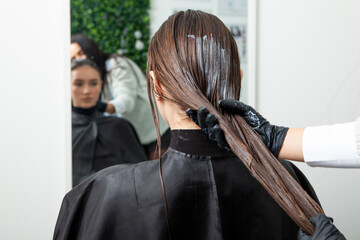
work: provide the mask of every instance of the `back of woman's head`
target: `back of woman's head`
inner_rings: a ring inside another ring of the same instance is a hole
[[[76,34],[71,37],[71,43],[76,43],[79,45],[86,56],[86,58],[91,60],[95,62],[101,70],[101,76],[103,80],[105,80],[106,72],[105,66],[105,62],[107,58],[107,54],[103,53],[99,48],[97,44],[91,39],[85,35],[78,33],[80,34]]]
[[[204,105],[205,102],[210,102],[217,107],[219,99],[238,99],[240,96],[241,80],[240,67],[240,62],[236,43],[228,29],[216,16],[199,11],[193,11],[189,10],[185,12],[180,12],[173,15],[161,26],[150,42],[148,58],[148,81],[150,70],[154,71],[157,79],[165,88],[171,97],[169,100],[174,101],[185,110],[187,108],[197,108]],[[184,99],[189,99],[190,96],[194,101],[184,101]],[[207,101],[200,98],[198,97],[206,97]],[[195,90],[198,94],[193,94]]]
[[[189,108],[197,110],[201,107],[206,107],[218,120],[221,127],[224,131],[226,139],[231,149],[247,167],[252,175],[256,178],[274,199],[301,228],[310,233],[315,230],[308,219],[322,211],[321,207],[312,199],[308,195],[269,151],[258,136],[246,123],[240,116],[224,114],[219,109],[218,101],[224,99],[240,99],[241,81],[240,62],[236,43],[228,29],[216,16],[199,11],[189,10],[179,12],[169,17],[155,34],[150,43],[148,57],[147,76],[148,92],[153,111],[155,124],[158,131],[158,121],[155,113],[156,109],[154,105],[154,95],[159,95],[163,98],[176,104],[183,110]],[[150,78],[150,71],[153,71],[157,81],[164,87],[165,91],[158,92]]]

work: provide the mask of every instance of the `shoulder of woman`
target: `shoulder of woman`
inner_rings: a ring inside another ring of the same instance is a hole
[[[94,189],[92,190],[99,189],[103,189],[116,182],[120,182],[124,183],[133,181],[133,177],[128,176],[134,176],[134,172],[146,172],[150,170],[156,172],[158,165],[158,161],[145,161],[147,162],[142,162],[134,164],[130,163],[119,164],[104,169],[94,174],[71,190],[67,195],[69,197],[73,197],[83,193],[87,192],[89,188]]]
[[[132,131],[133,127],[131,123],[127,120],[123,118],[112,116],[104,116],[98,119],[98,124],[102,126],[101,127],[110,129],[111,131],[118,130],[121,132],[126,131]]]

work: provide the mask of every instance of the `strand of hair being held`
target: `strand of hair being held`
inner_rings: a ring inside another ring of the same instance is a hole
[[[314,227],[308,219],[319,213],[323,213],[322,209],[307,193],[272,154],[271,154],[258,135],[246,123],[244,119],[239,116],[229,116],[232,122],[226,120],[222,115],[217,112],[213,114],[219,119],[220,126],[224,131],[226,140],[232,150],[246,166],[250,172],[297,225],[311,235],[314,231]]]

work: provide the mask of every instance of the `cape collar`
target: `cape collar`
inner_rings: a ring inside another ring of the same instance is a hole
[[[72,106],[72,111],[77,113],[80,114],[90,116],[97,110],[96,105],[90,108],[81,108]]]
[[[182,152],[193,155],[202,156],[219,156],[230,155],[226,150],[222,150],[217,146],[216,142],[210,140],[207,135],[200,130],[186,130],[180,129],[182,130],[171,130],[171,139],[169,147],[180,152]]]

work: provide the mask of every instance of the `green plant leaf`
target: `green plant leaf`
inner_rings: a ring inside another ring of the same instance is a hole
[[[150,18],[149,14],[150,4],[150,0],[71,0],[71,34],[82,33],[88,36],[94,40],[102,51],[106,53],[117,53],[118,49],[123,49],[124,55],[136,62],[142,69],[145,73],[146,67],[148,45],[150,38]],[[135,45],[136,39],[134,35],[134,31],[141,31],[142,35],[141,40],[145,45],[145,48],[139,51],[135,49]]]

